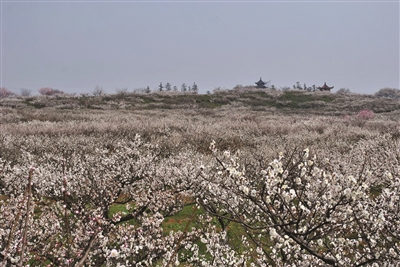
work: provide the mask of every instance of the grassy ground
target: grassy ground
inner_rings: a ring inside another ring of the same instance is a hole
[[[69,110],[84,109],[101,110],[118,109],[137,110],[206,109],[210,110],[218,108],[229,107],[250,107],[254,109],[265,110],[265,109],[278,110],[289,112],[304,112],[314,114],[335,114],[337,115],[351,113],[362,109],[370,109],[377,113],[386,112],[390,112],[400,109],[400,104],[398,100],[381,98],[375,97],[371,95],[347,94],[348,95],[334,94],[327,92],[309,92],[296,90],[286,91],[277,91],[269,89],[263,90],[245,90],[241,91],[233,90],[229,90],[208,94],[158,93],[141,94],[133,93],[97,96],[69,96],[71,95],[19,97],[0,99],[0,107],[41,109],[46,108],[65,109]]]

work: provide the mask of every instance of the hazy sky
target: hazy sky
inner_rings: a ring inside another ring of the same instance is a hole
[[[297,82],[320,86],[325,82],[336,90],[343,87],[348,88],[353,92],[371,94],[385,87],[399,88],[399,18],[400,10],[399,1],[192,1],[38,1],[1,0],[1,85],[17,93],[23,88],[31,89],[35,94],[40,87],[51,87],[70,93],[91,92],[97,85],[114,94],[117,88],[131,90],[144,87],[157,88],[160,82],[175,85],[180,89],[182,82],[191,85],[196,82],[202,94],[217,87],[231,88],[238,84],[251,85],[261,77],[277,87],[292,86]]]

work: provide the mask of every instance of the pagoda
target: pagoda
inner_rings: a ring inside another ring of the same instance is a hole
[[[265,86],[266,82],[262,81],[262,79],[260,76],[260,80],[257,82],[254,83],[257,85],[256,88],[268,88]]]
[[[327,86],[326,81],[323,86],[320,87],[316,87],[321,91],[329,91],[335,87],[333,86],[331,87]]]

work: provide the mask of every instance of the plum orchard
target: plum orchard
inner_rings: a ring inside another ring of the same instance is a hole
[[[267,140],[253,120],[240,122],[235,126],[225,128],[228,136],[234,137],[241,124],[253,124],[242,140],[254,138],[258,141],[234,150],[220,149],[226,139],[218,139],[218,134],[193,119],[193,129],[180,125],[174,127],[181,129],[177,135],[172,124],[153,127],[153,134],[147,134],[147,139],[124,129],[120,132],[103,121],[91,131],[75,126],[45,122],[33,122],[20,128],[10,125],[1,133],[0,214],[0,266],[330,266],[395,266],[400,263],[400,191],[400,148],[398,135],[392,134],[382,135],[371,132],[371,137],[350,141],[355,135],[344,137],[339,141],[316,142],[316,136],[295,135],[288,137],[282,135]],[[181,228],[165,232],[164,221],[190,206],[195,207],[184,223],[176,222]],[[342,122],[330,123],[313,119],[300,122],[308,126],[302,129],[311,135],[310,128],[324,128],[328,132]],[[235,226],[237,230],[235,234],[240,241],[240,247],[234,246],[230,233]],[[209,149],[202,149],[201,143],[205,140],[211,142]],[[68,127],[69,133],[61,134],[58,127]],[[359,125],[355,124],[350,130],[355,131]],[[48,131],[40,134],[33,131]],[[192,141],[181,142],[185,138]]]

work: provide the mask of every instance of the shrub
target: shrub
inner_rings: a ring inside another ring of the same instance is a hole
[[[136,93],[140,93],[144,94],[145,93],[147,94],[151,92],[150,88],[148,87],[146,88],[139,88],[133,89],[133,92]],[[178,91],[176,90],[174,89],[174,91]]]
[[[116,91],[117,95],[122,95],[122,96],[127,94],[128,90],[127,86],[126,88],[116,88]]]
[[[1,87],[0,90],[0,99],[3,98],[5,98],[15,95],[15,94],[6,88],[5,87]]]
[[[374,118],[374,112],[371,110],[370,110],[364,109],[366,110],[362,110],[358,113],[357,118],[364,120],[368,120]]]
[[[22,88],[21,91],[21,96],[27,97],[31,95],[31,89]]]
[[[43,87],[39,89],[39,93],[42,95],[46,95],[50,96],[58,94],[64,94],[64,92],[60,90],[51,88],[49,87]]]
[[[399,89],[391,88],[386,87],[381,89],[377,92],[375,94],[376,97],[383,98],[391,98],[396,99],[400,98],[400,91]]]
[[[351,93],[350,89],[346,88],[341,88],[335,93],[340,94],[350,94]]]
[[[105,93],[103,88],[98,86],[97,85],[92,93],[94,96],[100,96],[104,94]]]

